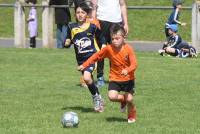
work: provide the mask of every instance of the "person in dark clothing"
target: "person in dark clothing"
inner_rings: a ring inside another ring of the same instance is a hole
[[[79,4],[85,2],[83,1],[88,1],[86,0],[69,0],[69,5],[72,5],[74,2],[74,6],[77,7]]]
[[[179,20],[180,12],[182,7],[183,1],[181,0],[173,0],[172,6],[173,4],[173,9],[170,15],[166,24],[165,25],[165,34],[167,39],[170,35],[168,32],[168,29],[169,25],[175,24],[178,25],[184,26],[187,24],[183,22],[180,22]]]
[[[60,8],[59,7],[55,8],[55,22],[57,25],[56,40],[57,38],[57,48],[64,48],[65,39],[67,35],[67,27],[68,23],[71,21],[71,16],[70,11],[68,7],[64,8]],[[50,5],[68,5],[68,0],[50,0],[49,6]]]
[[[181,57],[179,58],[193,57],[197,57],[197,53],[195,48],[194,47],[189,45],[187,42],[183,41],[180,35],[178,33],[177,35],[178,29],[178,28],[176,24],[172,24],[168,26],[168,32],[170,36],[168,38],[167,42],[164,43],[163,48],[158,51],[160,54],[160,55],[164,56],[166,54],[172,56]]]

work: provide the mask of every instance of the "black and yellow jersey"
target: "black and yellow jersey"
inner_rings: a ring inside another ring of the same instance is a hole
[[[91,56],[95,53],[96,53],[98,48],[96,47],[98,46],[96,42],[100,43],[101,44],[106,44],[105,38],[102,35],[100,30],[96,25],[89,23],[85,23],[83,28],[79,23],[70,23],[68,26],[67,35],[67,39],[69,39],[71,40],[71,44],[75,45],[74,46],[75,51],[76,55],[76,60],[77,58],[78,65],[80,65],[85,61]]]

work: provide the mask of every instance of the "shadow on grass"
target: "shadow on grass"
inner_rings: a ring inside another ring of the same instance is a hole
[[[81,87],[84,89],[87,89],[87,87],[83,87],[79,82],[77,85],[76,83],[76,86]],[[107,84],[110,82],[107,80],[104,81],[106,85]],[[95,85],[97,85],[97,81],[95,81]]]
[[[62,110],[69,110],[67,111],[73,110],[80,111],[86,113],[90,112],[94,112],[94,109],[92,108],[88,108],[80,106],[76,106],[72,107],[63,107]]]
[[[117,117],[108,117],[105,119],[109,122],[127,122],[127,120],[123,118]]]

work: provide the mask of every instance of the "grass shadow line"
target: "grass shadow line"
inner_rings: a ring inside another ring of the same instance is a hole
[[[71,107],[63,107],[62,110],[66,110],[70,111],[74,110],[84,112],[82,113],[94,112],[94,110],[95,109],[86,107],[78,106],[73,106]]]
[[[108,117],[107,116],[106,121],[111,122],[127,122],[127,119],[122,118],[118,117]]]

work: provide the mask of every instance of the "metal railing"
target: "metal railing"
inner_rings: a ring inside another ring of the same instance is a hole
[[[173,9],[173,7],[169,6],[127,6],[127,9],[144,10],[164,10]],[[62,8],[65,7],[74,8],[73,6],[65,5],[53,5],[49,6],[47,5],[37,4],[33,6],[38,7],[49,7],[56,8],[54,7],[58,8]],[[13,4],[0,4],[0,7],[14,7],[17,5]],[[193,8],[189,6],[185,6],[187,7],[182,7],[182,9],[186,10],[190,10]],[[30,5],[26,4],[22,4],[22,7],[33,7]]]
[[[43,46],[46,47],[51,47],[52,45],[53,33],[52,35],[53,27],[53,8],[59,8],[68,7],[73,8],[73,6],[65,5],[53,5],[49,6],[48,3],[48,2],[43,1],[43,3],[41,4],[36,4],[35,7],[38,7],[43,8],[42,13],[42,32]],[[14,13],[15,15],[14,20],[15,42],[15,46],[18,47],[24,47],[25,45],[24,41],[25,39],[25,30],[24,26],[25,20],[25,16],[23,7],[32,7],[31,5],[25,4],[21,4],[16,2],[15,4],[0,4],[0,8],[3,7],[3,8],[10,7],[15,9]],[[194,47],[195,45],[197,49],[200,50],[200,33],[199,29],[200,25],[200,18],[199,20],[200,12],[200,2],[195,2],[192,7],[183,7],[183,10],[192,10],[192,43]],[[174,7],[164,6],[128,6],[127,8],[131,10],[168,10],[173,8]]]

